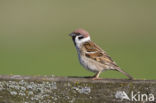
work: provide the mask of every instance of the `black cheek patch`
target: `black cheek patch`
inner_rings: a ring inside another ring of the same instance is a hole
[[[82,37],[78,37],[79,40],[83,39],[85,37],[80,36]]]

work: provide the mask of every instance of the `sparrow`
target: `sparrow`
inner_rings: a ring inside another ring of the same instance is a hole
[[[108,54],[97,45],[93,42],[92,42],[89,34],[86,30],[82,29],[76,29],[76,30],[69,34],[69,36],[71,36],[75,47],[76,47],[77,52],[80,64],[85,68],[90,71],[95,73],[95,75],[89,78],[92,78],[94,80],[100,79],[99,76],[101,73],[107,70],[113,70],[118,71],[122,73],[128,77],[128,78],[132,80],[133,78],[132,76],[125,72],[121,69],[120,68],[112,59]]]

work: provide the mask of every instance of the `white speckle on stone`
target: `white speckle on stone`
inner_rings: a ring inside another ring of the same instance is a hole
[[[51,82],[50,84],[50,88],[53,89],[57,89],[57,87],[56,82]]]
[[[44,95],[42,96],[44,97],[49,97],[51,95],[46,94]]]
[[[19,82],[20,85],[25,85],[27,83],[23,80],[22,80],[20,81]]]
[[[20,87],[19,85],[15,85],[14,87],[17,91],[18,89],[19,91]]]
[[[25,87],[21,87],[21,90],[24,91],[27,89]]]
[[[38,101],[39,99],[42,100],[43,99],[41,95],[35,95],[33,99],[34,100]]]
[[[52,100],[57,101],[58,99],[56,97],[52,97]]]
[[[27,95],[23,92],[20,92],[19,94],[20,96],[24,96]]]
[[[26,89],[27,88],[28,89],[32,89],[32,86],[31,85],[27,85]]]
[[[89,94],[91,91],[90,87],[73,87],[73,89],[74,89],[80,93],[87,94]]]
[[[17,96],[17,92],[15,91],[11,91],[10,94],[15,96],[16,94]]]
[[[71,84],[68,82],[67,86],[68,85],[70,88]]]
[[[29,95],[33,95],[34,94],[33,91],[29,91],[28,94]]]
[[[17,83],[14,81],[9,81],[8,85],[9,84],[14,85]]]
[[[0,90],[1,92],[4,88],[2,82],[0,82]]]

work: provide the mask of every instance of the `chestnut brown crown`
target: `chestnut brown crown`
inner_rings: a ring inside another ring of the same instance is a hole
[[[70,34],[69,34],[71,37],[81,35],[84,37],[88,37],[89,35],[89,34],[86,30],[79,28],[81,29],[77,29],[75,30]]]

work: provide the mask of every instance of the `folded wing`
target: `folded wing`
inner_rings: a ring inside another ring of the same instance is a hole
[[[87,57],[98,62],[102,63],[102,64],[110,66],[110,67],[114,67],[115,70],[115,67],[118,67],[115,62],[111,59],[111,57],[107,55],[105,51],[104,51],[99,47],[97,45],[90,41],[91,42],[87,42],[83,44],[85,46],[83,46],[86,50],[85,49],[86,53],[85,51],[86,58]]]

